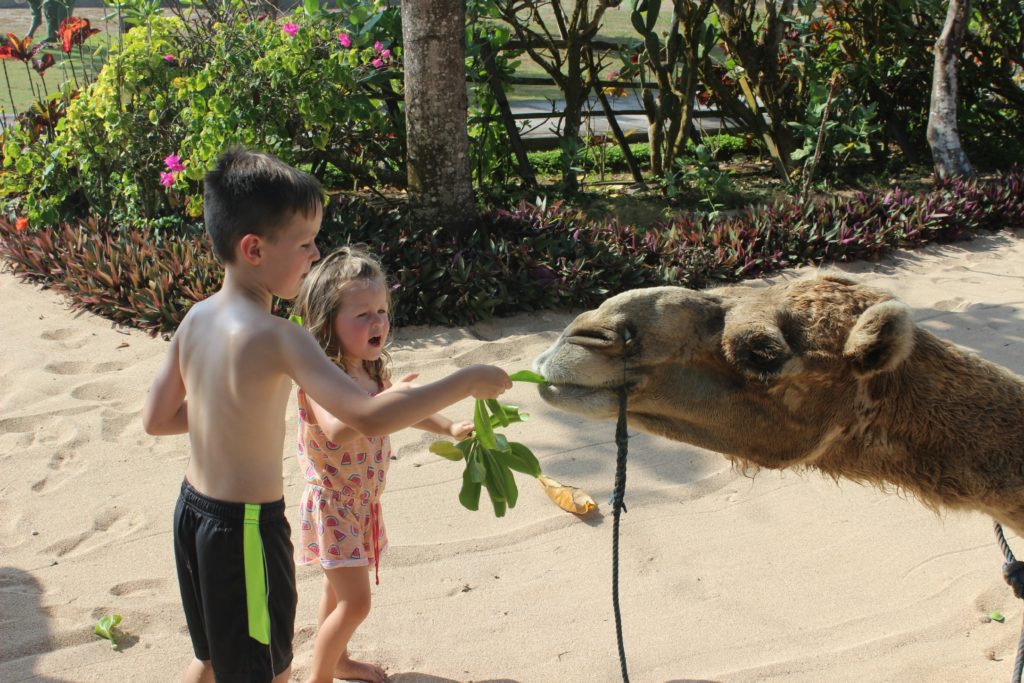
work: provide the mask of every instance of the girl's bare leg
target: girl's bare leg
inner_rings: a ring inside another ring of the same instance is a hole
[[[356,628],[364,621],[370,610],[371,596],[368,573],[365,567],[342,567],[324,570],[326,583],[318,612],[319,627],[314,646],[309,683],[328,683],[336,678],[363,680],[373,683],[384,683],[386,676],[380,667],[350,659],[347,652],[347,645]],[[334,604],[333,609],[329,609],[332,596]],[[328,588],[333,595],[328,595]]]

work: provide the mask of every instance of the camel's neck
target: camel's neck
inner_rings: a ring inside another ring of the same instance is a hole
[[[949,347],[925,331],[917,330],[914,353],[898,371],[868,380],[859,393],[871,410],[864,410],[864,424],[853,425],[850,434],[855,438],[845,445],[843,459],[827,456],[818,463],[824,471],[880,484],[889,483],[916,493],[928,503],[977,508],[1005,499],[1009,491],[1024,492],[1024,388],[1024,381],[1002,368],[956,348]]]

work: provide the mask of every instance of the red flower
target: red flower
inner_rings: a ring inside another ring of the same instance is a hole
[[[51,66],[56,62],[52,54],[47,53],[40,59],[32,59],[32,67],[40,74],[42,74]]]
[[[62,48],[65,53],[69,53],[73,47],[82,45],[87,38],[101,31],[90,27],[90,20],[77,17],[69,17],[62,21],[58,31],[58,35],[62,42]]]
[[[20,217],[16,219],[15,226],[15,231],[22,232],[28,229],[29,225],[29,220],[25,217]]]
[[[41,49],[41,45],[31,45],[31,38],[19,39],[14,33],[7,33],[7,45],[0,48],[0,58],[5,59],[15,59],[27,63],[33,58],[37,51]]]

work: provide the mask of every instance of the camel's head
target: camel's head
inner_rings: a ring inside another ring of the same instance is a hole
[[[541,397],[556,407],[594,419],[614,418],[618,412],[618,387],[627,386],[629,422],[646,431],[747,459],[763,466],[780,467],[812,460],[827,431],[834,428],[836,414],[871,410],[870,379],[897,369],[910,356],[914,343],[914,327],[909,310],[885,292],[833,276],[760,288],[736,288],[699,292],[671,286],[628,291],[577,317],[552,346],[534,361],[550,384],[540,386]]]

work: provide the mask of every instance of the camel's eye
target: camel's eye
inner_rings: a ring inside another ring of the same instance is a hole
[[[767,377],[779,373],[791,357],[792,353],[780,335],[762,331],[749,331],[730,338],[726,343],[726,354],[742,371],[761,377]]]
[[[621,332],[621,334],[623,341],[626,346],[630,346],[635,342],[636,336],[635,332],[632,328],[628,327],[624,327]]]

